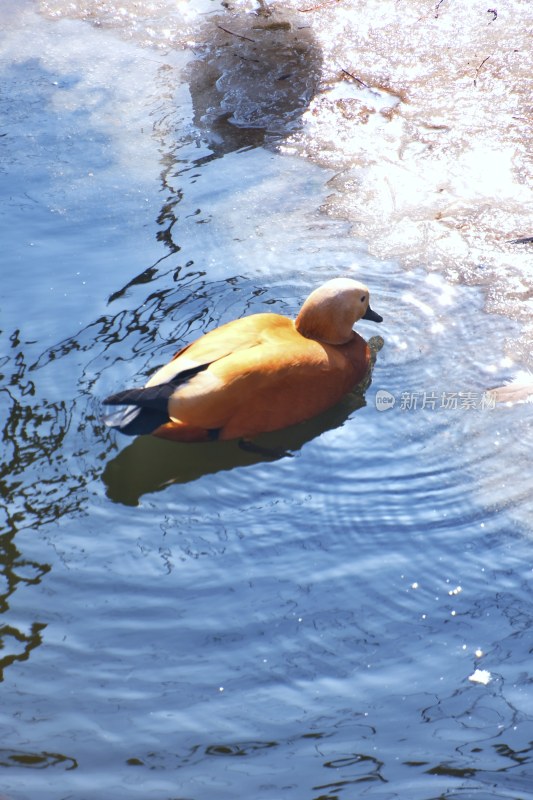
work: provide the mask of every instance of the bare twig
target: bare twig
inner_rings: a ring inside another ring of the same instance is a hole
[[[444,0],[440,0],[436,3],[435,10],[435,18],[437,19],[439,16],[439,10],[441,5],[443,4]]]
[[[227,33],[243,40],[249,41],[255,43],[255,40],[249,37],[242,35],[236,33],[226,28],[219,24],[218,23],[218,28]]]
[[[486,62],[490,59],[490,55],[489,55],[480,63],[476,70],[476,72],[474,80],[474,86],[478,85],[477,84],[477,78],[480,72],[480,71]]]
[[[366,83],[345,69],[341,68],[342,73],[346,75],[367,89],[370,88]]]

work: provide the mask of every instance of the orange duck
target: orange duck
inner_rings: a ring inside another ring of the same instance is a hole
[[[149,434],[181,442],[199,442],[211,440],[248,439],[258,434],[283,428],[310,418],[334,405],[366,375],[370,362],[370,350],[364,339],[351,329],[360,318],[381,323],[382,318],[370,308],[368,288],[360,282],[346,278],[335,278],[318,287],[305,301],[295,321],[278,314],[260,313],[232,321],[204,335],[178,352],[171,361],[156,372],[143,388],[125,390],[106,398],[104,404],[128,406],[106,418],[106,424],[128,435]]]

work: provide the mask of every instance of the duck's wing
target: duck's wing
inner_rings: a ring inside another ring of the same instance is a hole
[[[179,380],[179,385],[210,365],[234,353],[252,348],[272,337],[280,329],[292,326],[291,321],[281,315],[262,313],[229,322],[205,334],[179,351],[169,363],[159,369],[146,383],[146,388],[172,382],[184,375],[184,380]]]
[[[107,397],[103,402],[107,405],[119,405],[127,407],[105,417],[104,422],[110,427],[115,427],[129,435],[147,434],[169,421],[168,401],[179,387],[189,383],[195,376],[207,369],[212,364],[237,352],[251,349],[274,335],[273,331],[292,325],[289,320],[278,315],[268,314],[257,314],[228,323],[206,334],[177,353],[169,363],[159,369],[142,388],[126,389]]]

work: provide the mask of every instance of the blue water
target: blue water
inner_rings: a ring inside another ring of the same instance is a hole
[[[1,794],[11,800],[125,798],[179,800],[327,800],[368,797],[390,800],[532,798],[531,591],[530,406],[482,408],[494,364],[500,365],[499,378],[512,377],[504,356],[519,327],[504,317],[485,314],[483,293],[398,264],[374,260],[345,224],[320,214],[331,173],[269,147],[229,148],[215,159],[205,140],[173,111],[176,94],[139,96],[131,140],[165,128],[154,149],[145,143],[142,163],[128,163],[112,135],[97,125],[86,95],[76,95],[90,61],[69,62],[62,72],[46,49],[43,57],[1,60],[2,80],[2,337],[3,528],[1,552]],[[376,353],[372,379],[319,419],[260,439],[293,455],[271,459],[241,451],[234,442],[185,446],[148,438],[122,439],[102,425],[101,397],[125,385],[140,383],[184,343],[230,319],[265,309],[293,315],[310,289],[331,276],[348,272],[368,281],[383,325],[359,324]],[[77,23],[48,22],[30,14],[23,29],[37,41],[109,47],[110,35]],[[379,389],[395,397],[395,407],[382,412],[375,403]],[[101,101],[104,118],[113,102],[113,81]],[[491,674],[487,685],[469,680],[477,668]],[[121,43],[132,64],[145,56]],[[58,91],[74,93],[59,104]]]

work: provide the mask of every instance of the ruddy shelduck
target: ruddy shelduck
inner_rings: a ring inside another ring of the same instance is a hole
[[[124,390],[107,398],[103,403],[128,407],[106,418],[106,424],[130,435],[149,434],[182,442],[198,442],[211,440],[248,439],[258,434],[275,430],[309,419],[337,403],[345,394],[365,377],[370,365],[370,350],[364,339],[351,329],[359,319],[381,322],[382,318],[369,307],[369,289],[360,282],[346,278],[334,278],[315,290],[306,299],[295,321],[274,313],[259,313],[224,324],[180,350],[169,363],[158,370],[142,388]]]

